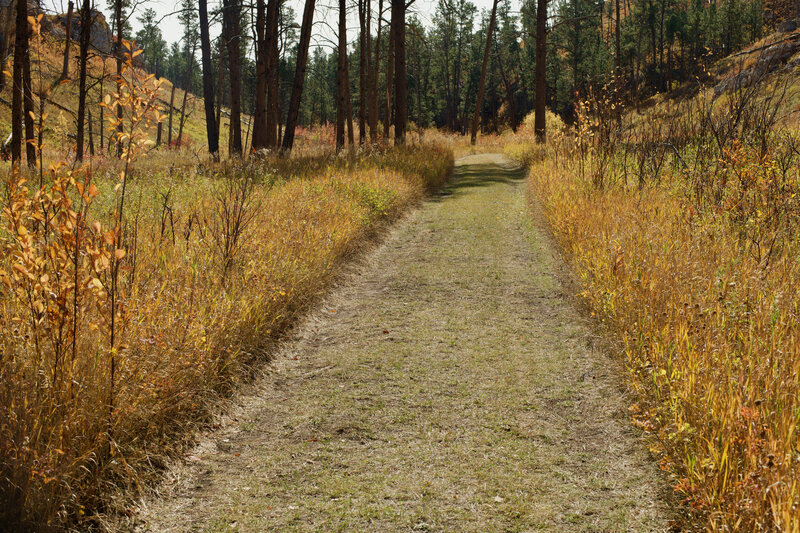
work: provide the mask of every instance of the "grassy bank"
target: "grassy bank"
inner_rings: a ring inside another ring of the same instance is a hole
[[[116,168],[55,170],[46,174],[41,192],[36,181],[10,183],[3,200],[2,260],[0,267],[0,464],[2,483],[0,522],[18,528],[43,529],[75,520],[88,524],[122,486],[133,489],[161,464],[164,454],[190,440],[193,427],[207,419],[218,399],[232,389],[248,366],[263,359],[270,344],[327,288],[341,263],[382,226],[445,181],[453,165],[452,153],[435,147],[408,147],[348,157],[321,157],[214,165],[178,164],[173,153],[156,153],[137,162],[127,183],[125,214],[118,223],[120,193]]]
[[[652,448],[699,527],[727,531],[799,531],[800,465],[798,426],[800,419],[800,321],[796,296],[800,287],[800,244],[797,239],[799,174],[778,131],[759,138],[746,129],[731,130],[729,142],[723,147],[697,123],[682,131],[683,139],[666,138],[675,147],[675,157],[658,144],[627,140],[628,151],[603,135],[597,123],[574,136],[553,143],[533,160],[529,180],[530,201],[540,205],[583,285],[583,295],[594,313],[619,341],[637,403],[630,408],[637,424],[651,435]],[[590,128],[602,139],[589,139]],[[706,121],[717,120],[714,109]]]

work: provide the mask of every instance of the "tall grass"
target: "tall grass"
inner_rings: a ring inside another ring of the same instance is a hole
[[[191,429],[209,416],[217,399],[231,391],[248,366],[265,358],[270,344],[327,288],[341,263],[388,221],[445,181],[454,162],[450,151],[432,146],[418,146],[348,155],[281,159],[263,158],[243,163],[199,164],[181,152],[156,153],[134,160],[126,171],[121,162],[89,163],[76,169],[54,164],[40,182],[20,174],[9,177],[2,201],[0,280],[0,480],[0,524],[11,528],[45,530],[71,522],[87,527],[121,489],[135,489],[166,453],[190,439]]]
[[[583,286],[583,294],[594,313],[620,341],[620,349],[638,402],[630,407],[636,423],[651,435],[652,449],[700,528],[723,531],[800,531],[800,316],[796,296],[800,287],[800,242],[796,239],[800,215],[800,177],[794,157],[794,133],[768,123],[766,132],[748,125],[734,126],[720,139],[721,126],[730,127],[729,105],[757,114],[778,103],[764,96],[765,85],[748,102],[740,92],[712,102],[703,96],[678,112],[686,119],[683,125],[646,120],[623,138],[610,139],[602,134],[601,118],[588,118],[575,134],[551,145],[531,167],[529,181],[530,202],[541,206]]]

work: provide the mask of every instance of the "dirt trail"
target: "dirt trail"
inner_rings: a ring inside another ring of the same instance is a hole
[[[562,286],[558,273],[564,267],[541,230],[531,223],[526,213],[523,172],[502,156],[478,155],[459,160],[452,186],[397,225],[385,241],[300,329],[299,338],[284,348],[256,386],[240,398],[227,423],[174,469],[162,496],[142,503],[138,531],[178,531],[664,531],[668,515],[658,474],[626,417],[610,358],[593,347],[591,330]]]

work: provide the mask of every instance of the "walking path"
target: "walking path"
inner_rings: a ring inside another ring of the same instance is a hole
[[[613,362],[593,346],[591,329],[560,281],[563,265],[545,235],[530,220],[526,210],[523,172],[502,156],[478,155],[458,160],[452,186],[394,227],[384,244],[300,328],[299,338],[284,348],[250,392],[241,397],[226,426],[208,437],[176,471],[169,495],[143,503],[139,531],[458,531],[665,531],[668,516],[659,475],[628,421]]]

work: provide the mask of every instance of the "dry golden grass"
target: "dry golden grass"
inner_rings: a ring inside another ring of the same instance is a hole
[[[579,140],[570,139],[550,147],[547,156],[532,164],[529,180],[531,201],[540,201],[557,237],[583,285],[583,294],[594,313],[621,342],[620,347],[639,401],[630,409],[638,425],[651,434],[652,448],[701,528],[724,531],[799,531],[800,437],[797,430],[800,419],[800,323],[795,295],[800,291],[800,245],[796,237],[800,184],[796,168],[782,175],[777,151],[761,159],[758,147],[736,144],[721,157],[717,175],[669,173],[641,188],[629,186],[624,179],[600,181],[606,185],[599,189],[593,173],[598,170],[599,156],[592,151],[580,158]],[[714,188],[714,195],[698,194],[703,187]]]

